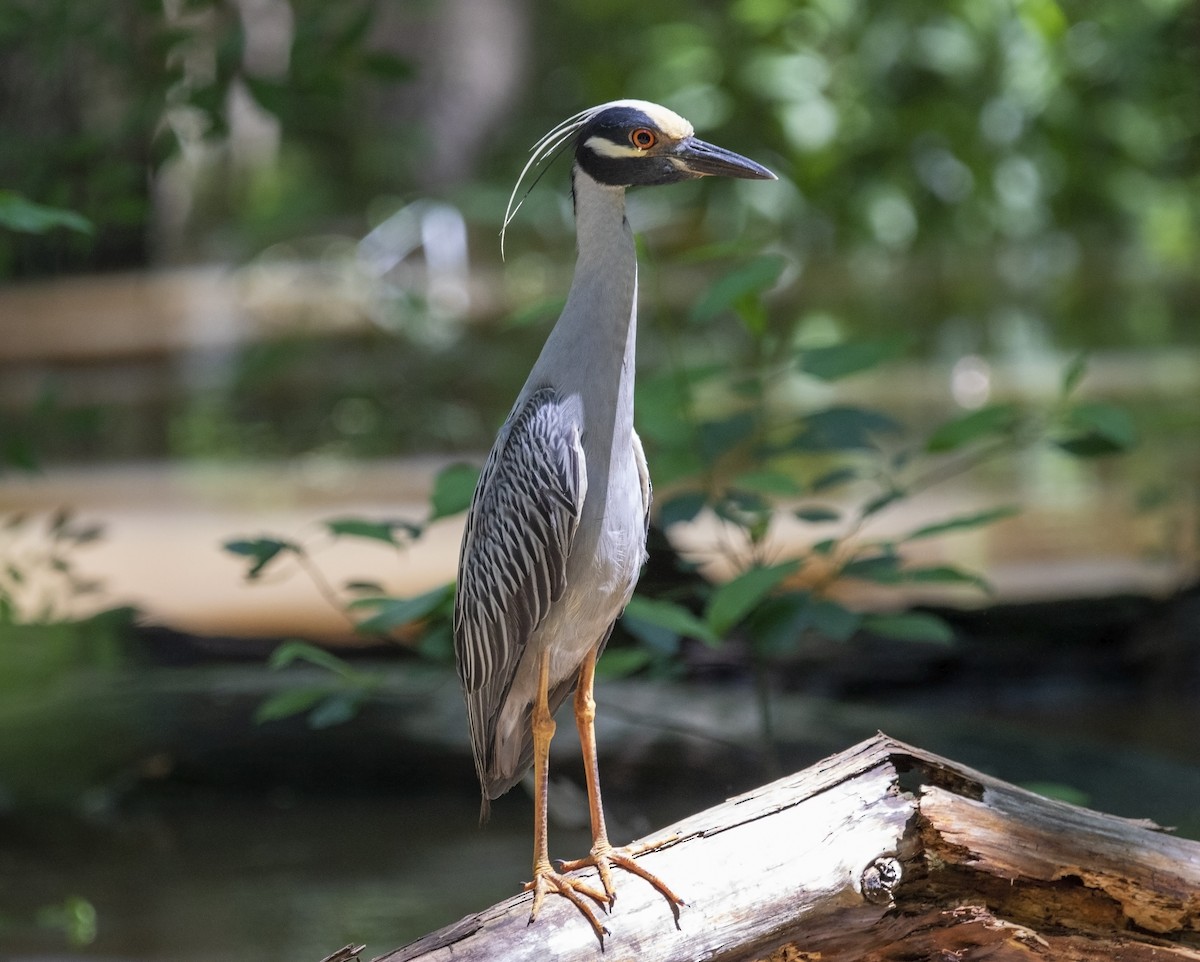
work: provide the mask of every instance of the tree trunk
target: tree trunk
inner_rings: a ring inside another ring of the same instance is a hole
[[[1114,817],[1038,796],[880,735],[807,769],[684,820],[631,846],[640,861],[687,901],[676,922],[666,901],[646,883],[626,873],[616,873],[618,899],[606,922],[605,959],[720,960],[900,962],[904,960],[1200,960],[1200,844],[1168,835],[1151,823]],[[550,895],[534,925],[528,925],[529,895],[511,899],[381,957],[377,961],[599,959],[597,938],[567,900]]]

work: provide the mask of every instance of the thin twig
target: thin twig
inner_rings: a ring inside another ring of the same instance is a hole
[[[298,545],[294,553],[299,564],[317,589],[322,598],[342,616],[356,632],[358,626],[339,594],[310,556],[305,548]]]

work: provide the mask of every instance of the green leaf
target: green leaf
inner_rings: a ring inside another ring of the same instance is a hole
[[[346,677],[356,674],[355,670],[345,661],[331,652],[304,641],[294,640],[283,643],[274,649],[268,661],[269,669],[277,670],[299,661],[326,669],[342,677]]]
[[[367,4],[358,9],[351,7],[343,7],[349,13],[347,18],[332,39],[336,49],[347,51],[360,49],[365,40],[374,18],[375,12],[373,5]]]
[[[1005,403],[986,406],[943,424],[935,430],[926,443],[927,451],[937,453],[952,451],[979,440],[990,437],[1001,437],[1010,435],[1020,422],[1020,410],[1015,404]]]
[[[290,689],[280,692],[263,701],[257,708],[254,715],[254,721],[259,724],[288,718],[308,711],[330,695],[329,688],[325,686],[305,686]]]
[[[635,593],[624,610],[623,621],[641,622],[667,630],[677,636],[690,637],[700,640],[709,645],[718,645],[721,639],[712,629],[709,624],[699,618],[681,604],[665,599],[651,599]]]
[[[746,630],[756,651],[767,658],[789,654],[797,649],[806,629],[811,623],[810,608],[815,601],[807,591],[790,591],[764,599],[747,618]]]
[[[363,690],[333,693],[313,708],[308,717],[309,728],[320,730],[348,722],[356,716],[366,695]]]
[[[900,423],[879,411],[849,406],[836,406],[810,413],[803,418],[801,430],[787,446],[792,449],[806,451],[842,451],[872,449],[877,447],[876,437],[880,435],[895,435],[903,433],[904,428]]]
[[[719,518],[743,526],[757,522],[765,517],[769,519],[772,512],[770,504],[758,494],[748,491],[728,490],[712,507]]]
[[[415,648],[421,656],[433,662],[448,665],[454,664],[454,643],[451,619],[447,618],[430,624],[423,630]]]
[[[691,404],[689,386],[697,381],[695,369],[689,368],[682,372],[671,371],[656,376],[639,378],[635,390],[635,407],[639,414],[638,431],[643,440],[656,442],[660,445],[674,445],[691,442],[690,409]]]
[[[95,229],[88,219],[73,211],[38,204],[11,190],[0,190],[0,227],[16,232],[41,234],[60,227],[90,236]]]
[[[1063,450],[1076,457],[1093,457],[1113,454],[1127,450],[1136,444],[1137,436],[1133,420],[1126,409],[1104,402],[1087,402],[1076,405],[1067,412],[1064,425],[1070,436],[1054,442]]]
[[[791,475],[783,471],[766,469],[755,471],[751,471],[738,475],[732,483],[738,487],[769,495],[790,496],[798,494],[801,489],[800,483]]]
[[[246,85],[251,95],[260,107],[269,113],[279,116],[285,115],[295,92],[288,86],[275,80],[258,77],[248,74],[241,74],[240,79]]]
[[[792,513],[800,520],[810,523],[826,523],[840,520],[841,514],[836,510],[828,507],[818,506],[808,506],[796,510]]]
[[[1086,374],[1088,366],[1088,354],[1081,353],[1071,360],[1064,370],[1061,381],[1060,392],[1061,397],[1066,398],[1072,395]]]
[[[686,443],[681,441],[664,445],[657,445],[652,457],[653,461],[653,481],[663,488],[678,484],[693,483],[701,476],[705,474],[705,467],[699,458],[699,454],[691,440]]]
[[[910,541],[933,537],[952,532],[982,527],[1013,516],[1020,512],[1016,506],[1003,506],[996,508],[958,516],[929,524],[916,529],[901,540]]]
[[[363,598],[352,601],[349,606],[353,609],[371,607],[376,609],[375,613],[357,624],[358,631],[384,634],[426,617],[447,601],[451,595],[452,585],[443,585],[421,595],[411,598]]]
[[[246,574],[247,579],[253,580],[260,576],[277,557],[290,553],[299,554],[304,550],[296,543],[272,538],[260,538],[256,539],[236,539],[223,543],[223,550],[246,558],[252,562]]]
[[[358,580],[346,581],[343,587],[345,591],[352,592],[358,592],[367,593],[377,596],[383,594],[385,589],[379,582]]]
[[[783,655],[797,650],[806,637],[813,635],[834,642],[843,642],[852,637],[859,627],[862,616],[829,599],[817,597],[805,592],[791,592],[766,599],[749,617],[747,627],[755,648],[762,654],[768,656]]]
[[[919,612],[901,612],[903,613],[869,615],[862,617],[862,628],[875,634],[899,640],[943,644],[951,644],[954,640],[953,630],[943,619],[935,615]]]
[[[790,561],[781,564],[752,568],[718,587],[711,596],[706,607],[705,618],[715,635],[723,637],[753,609],[767,597],[787,578],[799,569],[800,561]]]
[[[904,576],[905,581],[919,584],[969,584],[986,593],[991,593],[991,587],[983,577],[950,565],[938,565],[905,569]]]
[[[658,509],[659,524],[665,529],[676,523],[692,521],[706,505],[707,499],[703,492],[692,491],[679,493],[663,503]]]
[[[681,640],[677,633],[653,624],[635,619],[623,620],[621,623],[626,632],[635,638],[645,650],[655,655],[669,658],[677,654],[680,648]]]
[[[812,492],[817,493],[846,484],[859,479],[860,475],[858,469],[851,467],[841,467],[832,470],[820,476],[811,483],[810,488]]]
[[[831,641],[842,642],[849,640],[858,630],[862,622],[862,615],[846,608],[840,604],[829,599],[822,598],[815,600],[809,611],[809,624],[813,632]]]
[[[834,381],[869,369],[904,354],[909,345],[909,337],[897,336],[883,339],[854,341],[823,347],[803,349],[798,353],[798,365],[801,371],[824,381]]]
[[[607,650],[603,653],[596,666],[596,672],[603,677],[610,678],[617,678],[626,677],[633,674],[649,665],[653,659],[653,654],[645,648],[621,648]]]
[[[841,570],[841,577],[870,581],[878,584],[893,585],[903,581],[902,560],[897,554],[885,553],[854,559],[846,563]]]
[[[335,537],[348,536],[380,541],[400,548],[408,540],[418,537],[422,531],[420,527],[405,521],[393,520],[374,520],[356,517],[348,517],[325,521],[325,528]],[[397,531],[402,531],[407,536],[403,541],[397,537]]]
[[[753,432],[755,418],[753,412],[740,412],[721,420],[707,421],[698,425],[697,432],[700,453],[705,463],[710,465],[714,463],[723,455],[747,439]]]
[[[866,518],[878,513],[905,496],[904,491],[893,489],[885,492],[877,496],[866,503],[861,510],[861,517]]]
[[[757,257],[718,278],[693,307],[690,314],[692,320],[701,323],[709,322],[726,310],[732,309],[745,299],[757,296],[777,283],[785,265],[785,260],[781,255],[768,254]]]
[[[452,516],[467,510],[470,505],[481,471],[472,465],[460,463],[447,466],[437,475],[431,499],[432,509],[431,521]]]

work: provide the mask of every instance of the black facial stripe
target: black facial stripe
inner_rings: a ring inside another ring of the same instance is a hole
[[[636,108],[621,106],[610,108],[600,113],[580,130],[579,139],[581,144],[593,136],[600,136],[617,144],[629,145],[629,133],[636,128],[645,127],[657,132],[659,128],[645,113]]]

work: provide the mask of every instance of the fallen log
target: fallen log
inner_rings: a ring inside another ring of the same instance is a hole
[[[641,863],[675,888],[687,902],[676,922],[666,901],[644,881],[622,874],[604,945],[605,959],[803,962],[846,959],[873,962],[931,959],[1046,960],[1200,960],[1200,843],[1171,836],[1151,823],[1115,817],[1041,797],[880,734],[816,765],[693,816],[632,846]],[[549,898],[534,925],[527,924],[530,896],[522,894],[378,958],[374,962],[579,959],[600,958],[596,937],[564,899]]]

